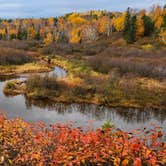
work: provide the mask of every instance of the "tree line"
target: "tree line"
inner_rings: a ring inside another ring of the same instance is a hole
[[[71,13],[61,17],[33,19],[34,18],[24,19],[0,19],[0,40],[11,40],[15,39],[24,40],[34,40],[41,41],[45,46],[53,42],[57,42],[80,43],[90,41],[95,41],[101,38],[107,38],[111,37],[111,34],[115,32],[121,32],[125,40],[129,43],[133,43],[140,38],[153,35],[155,37],[166,43],[166,5],[164,6],[153,6],[149,12],[144,9],[137,11],[129,8],[124,12],[118,12],[96,11],[91,11],[84,13]]]

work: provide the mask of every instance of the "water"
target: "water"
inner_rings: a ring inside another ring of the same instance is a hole
[[[77,104],[75,103],[68,105],[61,103],[51,103],[48,101],[33,101],[26,99],[23,95],[19,95],[14,97],[6,97],[3,93],[3,88],[6,82],[6,81],[1,79],[0,86],[0,110],[3,110],[7,114],[8,118],[15,118],[20,117],[24,120],[30,122],[42,121],[47,124],[52,124],[58,122],[66,123],[69,122],[75,122],[75,126],[87,126],[88,124],[95,128],[100,127],[106,121],[111,120],[115,126],[124,130],[129,131],[133,129],[148,127],[149,128],[151,127],[152,123],[154,123],[162,127],[166,133],[166,110],[155,110],[147,109],[143,110],[133,109],[111,108],[101,107],[91,104]],[[53,72],[46,73],[52,77],[57,76],[62,78],[66,76],[67,73],[62,69],[56,66]],[[26,79],[30,74],[21,75],[20,79]]]

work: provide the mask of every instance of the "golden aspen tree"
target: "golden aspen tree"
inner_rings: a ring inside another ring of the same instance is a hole
[[[6,33],[5,29],[4,28],[2,29],[1,27],[0,32],[0,39],[3,39],[5,37]]]
[[[126,12],[123,12],[122,15],[117,17],[118,18],[113,18],[113,24],[117,32],[118,31],[119,32],[124,30],[124,26],[125,22]]]
[[[54,19],[52,18],[48,18],[48,25],[51,27],[55,26],[54,25]]]
[[[98,29],[99,33],[105,33],[108,37],[110,35],[111,27],[111,21],[109,17],[107,16],[103,16],[105,17],[101,17],[98,21],[99,21],[99,24]]]
[[[70,43],[80,43],[81,41],[81,29],[79,28],[73,28],[73,30],[71,32]]]
[[[144,31],[145,31],[144,27],[144,23],[142,17],[146,14],[146,10],[144,9],[142,10],[137,14],[136,29],[136,37],[138,38],[144,36]]]
[[[163,16],[159,16],[155,22],[155,28],[160,29],[162,24],[163,24]]]
[[[72,13],[74,14],[71,14],[68,18],[69,21],[73,24],[79,26],[77,25],[81,25],[87,23],[87,20],[83,18],[78,14],[76,13]]]
[[[152,18],[153,22],[154,20],[154,25],[156,29],[160,29],[161,26],[163,21],[163,17],[162,14],[163,16],[163,11],[161,7],[162,6],[153,6],[150,14]]]
[[[136,37],[140,37],[144,36],[144,23],[142,19],[142,16],[138,16],[140,17],[137,17],[136,26]]]
[[[53,35],[50,33],[48,33],[44,39],[43,43],[44,43],[45,46],[48,45],[53,42]]]
[[[35,30],[32,26],[28,28],[28,39],[31,40],[35,38],[35,34],[36,34]]]
[[[11,39],[13,39],[17,37],[17,30],[15,29],[9,29],[9,33],[8,31],[10,38]]]

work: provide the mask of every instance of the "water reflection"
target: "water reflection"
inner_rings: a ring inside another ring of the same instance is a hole
[[[77,103],[71,104],[57,103],[48,101],[36,100],[31,100],[25,97],[26,99],[26,103],[27,109],[32,109],[33,106],[35,106],[39,107],[43,109],[48,109],[48,111],[56,110],[58,113],[64,115],[66,112],[71,113],[71,110],[78,111],[85,115],[89,114],[99,120],[106,119],[112,119],[112,117],[114,117],[118,116],[124,121],[127,123],[137,122],[138,123],[143,123],[152,119],[160,121],[163,124],[166,119],[166,111],[162,110],[145,109],[143,110],[128,108],[130,109],[122,108],[107,108],[103,106],[99,106],[91,104],[75,104]]]

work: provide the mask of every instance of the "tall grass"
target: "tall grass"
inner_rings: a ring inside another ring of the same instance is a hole
[[[35,75],[28,79],[26,84],[28,89],[32,89],[36,88],[43,89],[54,90],[58,90],[60,88],[60,84],[58,82],[56,78],[52,78],[47,76],[48,75],[41,77],[43,76]]]

